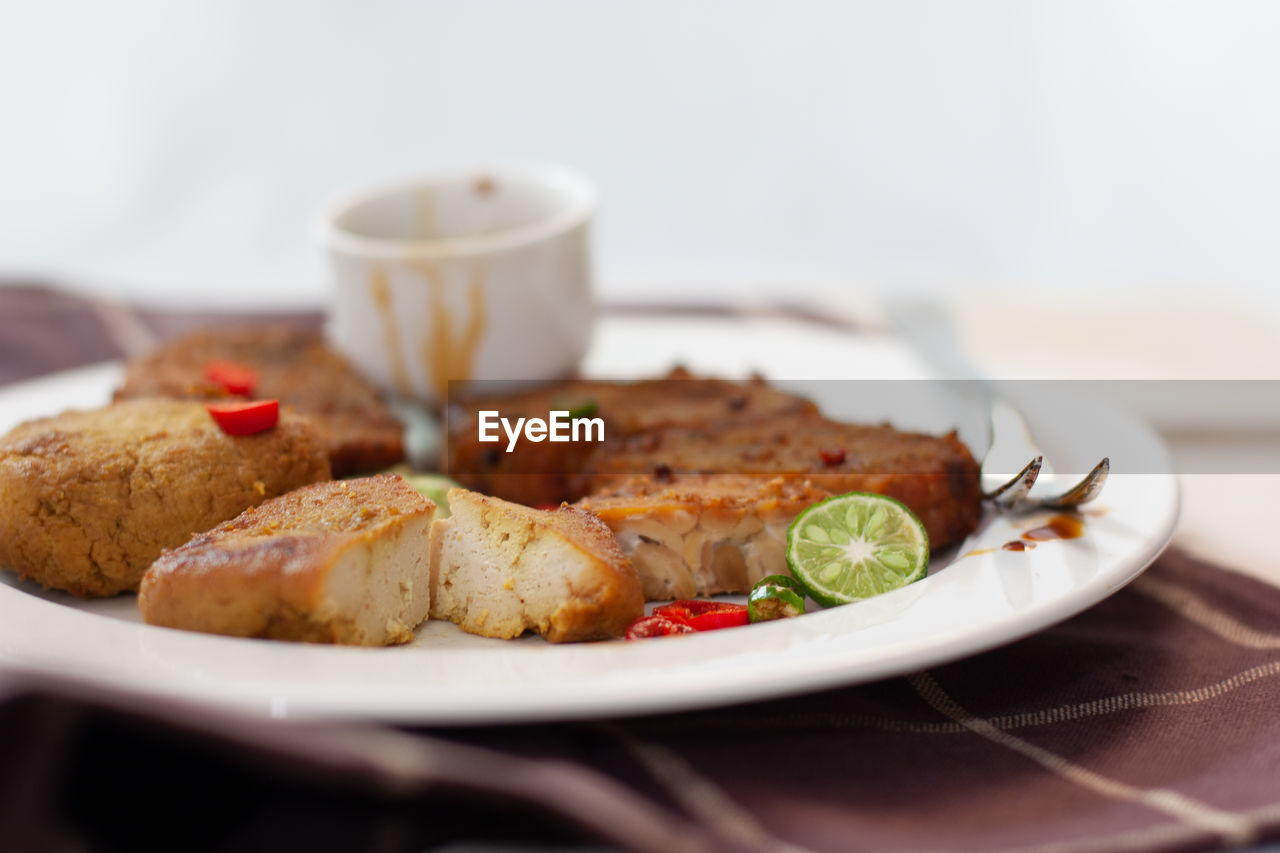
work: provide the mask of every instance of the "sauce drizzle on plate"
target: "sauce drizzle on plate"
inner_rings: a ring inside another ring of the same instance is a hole
[[[1082,537],[1084,528],[1083,520],[1079,516],[1061,514],[1053,516],[1044,524],[1024,532],[1021,538],[1030,541],[1046,541],[1058,539],[1072,539]]]

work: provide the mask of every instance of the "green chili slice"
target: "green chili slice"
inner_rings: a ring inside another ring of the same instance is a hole
[[[596,413],[598,407],[596,401],[592,399],[589,399],[568,410],[568,416],[571,419],[584,418],[590,417]]]
[[[748,597],[748,616],[751,623],[799,616],[805,613],[805,597],[798,582],[788,576],[775,575],[764,578],[754,585]]]

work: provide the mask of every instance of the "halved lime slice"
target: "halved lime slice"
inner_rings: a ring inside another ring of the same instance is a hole
[[[803,584],[811,598],[826,606],[834,606],[868,598],[906,585],[926,576],[929,558],[928,538],[923,524],[904,504],[890,497],[872,493],[855,492],[829,498],[804,510],[793,521],[788,532],[787,560],[793,576]]]

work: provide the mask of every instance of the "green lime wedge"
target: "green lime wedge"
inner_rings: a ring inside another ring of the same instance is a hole
[[[434,502],[437,507],[436,518],[446,518],[450,516],[447,494],[450,488],[460,487],[458,483],[445,476],[437,474],[404,474],[404,479],[420,493]]]
[[[834,606],[864,599],[907,585],[925,576],[929,559],[928,538],[923,524],[904,504],[890,497],[872,493],[855,492],[829,498],[804,510],[793,521],[788,531],[787,560],[793,575],[805,588],[811,598],[826,606]]]

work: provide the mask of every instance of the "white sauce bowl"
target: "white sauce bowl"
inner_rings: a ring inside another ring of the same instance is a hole
[[[332,256],[334,289],[327,329],[331,341],[368,377],[393,394],[435,404],[446,401],[450,382],[481,380],[504,382],[551,379],[573,373],[588,348],[594,312],[589,230],[595,209],[595,191],[583,178],[560,168],[493,167],[437,174],[347,193],[329,207],[321,223],[321,238]]]

